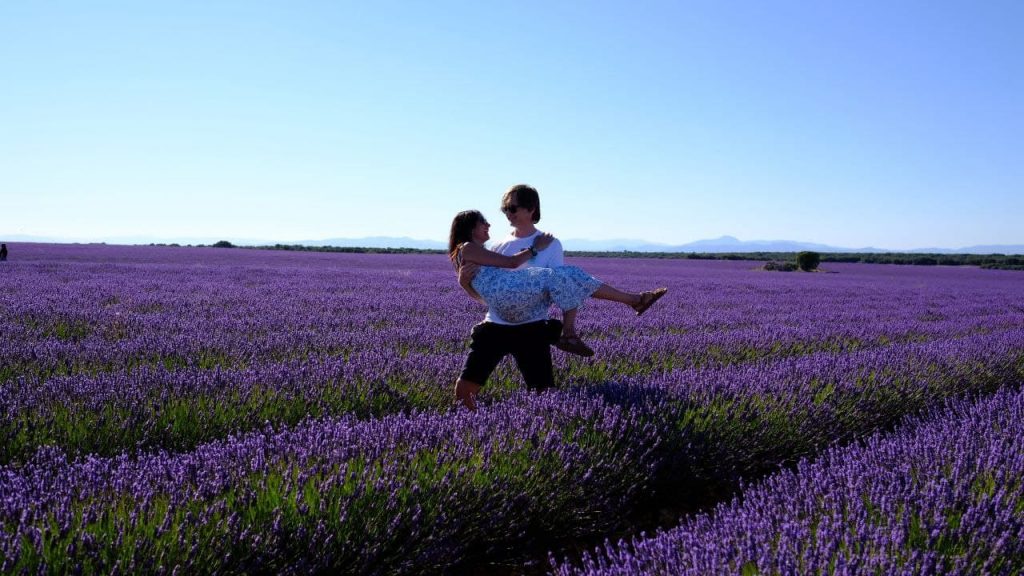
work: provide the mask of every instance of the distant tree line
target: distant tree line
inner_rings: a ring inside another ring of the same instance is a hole
[[[936,265],[959,266],[963,265],[978,266],[985,268],[997,268],[1024,269],[1024,256],[1016,255],[991,254],[987,255],[971,254],[831,254],[827,255],[828,261],[841,262],[856,262],[913,265]],[[827,257],[823,254],[823,262]]]
[[[867,263],[930,266],[977,266],[988,269],[1024,270],[1024,255],[987,254],[889,253],[828,253],[806,252],[722,252],[708,253],[690,252],[584,251],[567,251],[565,255],[580,257],[599,257],[754,261],[791,262],[799,265],[801,254],[805,263],[816,255],[819,259],[809,269],[815,268],[818,262]],[[220,240],[209,247],[316,252],[383,254],[444,254],[445,250],[433,249],[368,247],[311,246],[292,244],[279,244],[260,246],[237,246],[226,240]]]
[[[374,247],[349,247],[327,246],[310,246],[294,244],[280,244],[257,246],[239,246],[225,240],[220,240],[209,247],[224,248],[237,248],[267,250],[275,250],[309,252],[363,253],[372,254],[444,254],[444,250],[432,249],[400,248]],[[197,247],[207,247],[201,244]]]
[[[973,254],[932,254],[910,253],[808,253],[820,255],[820,263],[835,262],[933,266],[937,265],[956,266],[978,266],[984,268],[991,268],[1024,270],[1024,256],[1016,255],[992,254],[985,255]],[[630,251],[610,252],[569,251],[566,255],[593,257],[613,257],[718,260],[788,261],[797,262],[798,252],[754,252],[720,253],[656,252],[636,252]]]

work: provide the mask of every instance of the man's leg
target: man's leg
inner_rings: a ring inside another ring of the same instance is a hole
[[[512,336],[514,343],[512,354],[523,377],[527,389],[538,391],[555,387],[550,347],[553,342],[557,341],[562,329],[562,322],[553,319],[548,321],[530,323],[513,327],[517,330]]]
[[[474,325],[471,335],[470,351],[465,361],[463,369],[455,384],[454,392],[456,400],[471,410],[476,410],[475,398],[478,393],[502,358],[507,354],[507,347],[500,326],[487,322]]]

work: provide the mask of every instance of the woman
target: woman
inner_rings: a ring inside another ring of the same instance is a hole
[[[482,300],[495,309],[504,320],[511,322],[532,316],[539,306],[545,310],[553,304],[563,310],[564,322],[562,336],[555,345],[562,350],[584,356],[593,356],[593,350],[582,341],[575,332],[575,309],[590,297],[618,302],[631,306],[639,316],[665,294],[668,289],[662,288],[637,294],[621,291],[605,284],[574,266],[561,266],[553,268],[529,268],[509,270],[521,266],[550,244],[553,238],[549,235],[540,235],[532,246],[511,256],[505,256],[489,250],[483,245],[489,238],[489,224],[479,211],[471,210],[458,213],[452,221],[448,247],[449,255],[457,271],[464,263],[478,263],[481,267],[471,283],[471,287]]]

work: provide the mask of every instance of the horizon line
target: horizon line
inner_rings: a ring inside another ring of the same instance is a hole
[[[587,248],[564,248],[568,252],[702,252],[735,253],[812,251],[858,253],[941,253],[946,252],[968,254],[1024,254],[1024,244],[978,244],[953,248],[934,246],[900,249],[865,246],[854,248],[830,245],[817,242],[790,240],[740,240],[730,234],[718,237],[677,244],[672,244],[636,239],[599,239],[579,238],[563,239],[562,243],[583,242],[600,245]],[[243,239],[228,237],[186,237],[170,238],[119,236],[84,238],[62,238],[18,234],[5,237],[0,234],[0,243],[72,244],[94,244],[136,246],[156,245],[203,246],[226,241],[236,246],[253,248],[279,246],[289,246],[382,249],[443,250],[446,243],[437,240],[390,236],[370,236],[355,238],[330,238],[315,240],[283,241],[260,239]],[[773,244],[794,245],[787,249],[773,249],[757,246]],[[985,249],[981,252],[969,252],[976,249]],[[735,244],[735,250],[730,250],[730,244]],[[703,246],[714,250],[700,250]],[[715,244],[724,240],[727,244]],[[614,246],[623,243],[630,246]],[[406,240],[411,244],[401,244]]]

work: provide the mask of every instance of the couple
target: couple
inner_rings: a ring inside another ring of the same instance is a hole
[[[458,273],[460,284],[469,295],[489,305],[485,320],[472,329],[470,352],[455,386],[455,398],[468,408],[476,409],[475,396],[504,356],[512,354],[528,388],[541,390],[554,386],[550,345],[581,356],[592,356],[593,352],[576,334],[575,323],[578,306],[589,297],[615,301],[631,306],[639,316],[667,292],[665,288],[639,293],[624,292],[605,284],[576,267],[564,265],[561,243],[550,234],[541,233],[535,225],[540,219],[540,199],[535,188],[521,184],[511,187],[503,196],[501,209],[514,229],[511,236],[488,249],[484,245],[489,238],[489,224],[479,211],[460,212],[452,222],[448,245],[449,256]],[[553,303],[563,311],[563,322],[549,318],[548,310]]]

